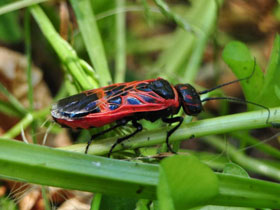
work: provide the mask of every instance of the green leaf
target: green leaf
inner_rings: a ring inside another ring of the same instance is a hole
[[[200,205],[204,205],[208,202],[218,194],[218,180],[216,176],[210,168],[203,164],[196,158],[193,156],[184,156],[178,155],[166,159],[161,162],[160,166],[159,185],[158,183],[157,193],[160,204],[160,209],[165,210],[169,210],[174,209],[178,210],[182,209],[183,210]]]
[[[158,178],[158,167],[154,165],[115,160],[102,157],[63,151],[33,144],[26,144],[22,142],[8,140],[1,138],[0,143],[1,152],[0,155],[0,173],[1,177],[10,178],[15,178],[20,181],[29,182],[44,185],[48,185],[71,189],[93,192],[97,192],[120,196],[141,197],[155,199],[155,188]]]
[[[274,44],[272,52],[270,57],[270,61],[265,76],[262,72],[259,66],[257,64],[254,73],[251,78],[246,81],[242,81],[241,83],[246,99],[249,101],[255,102],[268,107],[274,107],[280,104],[280,96],[279,92],[280,86],[280,58],[279,54],[280,46],[280,39],[277,34]],[[223,52],[223,59],[228,65],[239,79],[245,78],[251,74],[253,70],[254,61],[247,47],[243,43],[236,41],[231,41],[225,48]],[[252,109],[253,109],[253,106],[248,106]]]
[[[120,197],[129,197],[151,199],[156,199],[156,188],[159,182],[159,166],[129,161],[123,161],[94,156],[63,151],[46,147],[0,138],[0,176],[11,179],[38,184],[85,191],[98,192],[110,195],[116,195]],[[275,209],[280,209],[280,185],[277,183],[226,174],[215,173],[218,178],[218,195],[212,200],[206,203],[210,205],[223,205],[255,207],[269,207]],[[166,159],[168,167],[167,172],[171,169],[177,172],[176,167],[186,169],[185,165],[193,167],[186,170],[180,170],[176,179],[171,181],[178,183],[183,178],[193,176],[193,182],[190,186],[205,184],[205,171],[208,179],[207,184],[213,185],[208,178],[214,176],[206,170],[201,170],[199,174],[195,178],[193,171],[197,172],[197,168],[201,168],[201,163],[192,157],[187,157],[181,156],[179,161],[175,161],[177,165],[169,167],[170,160]],[[190,196],[204,194],[210,192],[198,191],[200,192],[193,191],[180,196],[190,198]],[[157,202],[153,202],[154,210],[157,210]],[[185,186],[185,183],[180,183],[179,192],[182,192],[181,185]],[[191,161],[185,161],[186,158]]]
[[[260,93],[257,98],[257,102],[265,103],[265,105],[270,107],[274,107],[280,104],[280,92],[279,94],[280,88],[280,57],[279,53],[280,47],[280,39],[279,35],[276,35],[274,43],[266,73],[265,78],[264,85]]]
[[[246,171],[241,167],[238,165],[234,163],[227,163],[223,171],[223,173],[235,175],[246,177],[250,178],[248,177],[250,177]]]
[[[241,82],[242,88],[244,93],[247,100],[250,101],[256,102],[256,98],[262,90],[264,83],[264,76],[260,68],[256,63],[255,70],[254,67],[254,60],[250,53],[249,49],[246,46],[246,45],[238,41],[233,41],[226,45],[222,56],[224,60],[234,73],[239,79],[245,78],[251,75],[252,72],[254,72],[252,76],[248,80],[244,81]],[[253,108],[253,105],[252,107],[249,108]]]

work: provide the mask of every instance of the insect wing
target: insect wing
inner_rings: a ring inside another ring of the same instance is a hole
[[[81,93],[59,100],[56,104],[53,105],[52,110],[52,116],[57,119],[76,119],[84,117],[90,114],[105,113],[111,110],[115,110],[121,105],[121,101],[118,97],[125,95],[128,90],[132,89],[133,84],[137,82],[132,82],[130,83],[125,83],[115,84],[108,86],[96,89],[85,91]]]

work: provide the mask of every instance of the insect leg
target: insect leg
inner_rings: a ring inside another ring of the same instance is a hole
[[[92,141],[97,137],[113,130],[117,128],[117,127],[124,126],[126,123],[127,125],[128,120],[124,119],[121,120],[116,122],[118,123],[116,125],[105,130],[99,133],[92,135],[91,139],[88,142],[85,150],[85,154],[87,154],[89,147]]]
[[[134,132],[126,136],[122,137],[118,139],[117,140],[112,146],[108,154],[108,156],[109,158],[113,150],[117,145],[133,136],[139,132],[142,131],[143,128],[142,125],[135,120],[132,120],[132,124],[134,128],[135,126],[136,130]]]
[[[167,146],[169,151],[173,153],[176,153],[172,148],[170,144],[169,143],[169,137],[179,128],[182,123],[184,118],[182,117],[175,117],[173,118],[162,118],[162,121],[166,123],[170,123],[171,125],[171,123],[180,122],[177,125],[167,132],[166,141]]]

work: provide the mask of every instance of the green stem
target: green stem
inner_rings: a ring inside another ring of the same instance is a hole
[[[273,166],[267,163],[265,163],[256,159],[248,157],[241,152],[236,149],[235,147],[228,143],[217,137],[210,137],[210,136],[204,139],[206,143],[210,144],[216,148],[217,148],[222,151],[226,151],[229,156],[230,156],[232,160],[239,164],[246,169],[253,172],[257,173],[276,179],[280,182],[280,172],[279,168]]]
[[[90,0],[70,0],[71,4],[75,12],[79,26],[84,42],[86,48],[89,54],[90,59],[99,77],[100,85],[104,86],[108,85],[112,83],[112,81],[105,54],[105,53],[101,37],[98,28],[93,11]]]
[[[33,16],[41,30],[44,35],[50,43],[56,52],[59,57],[61,61],[67,68],[69,72],[75,79],[84,90],[91,89],[93,88],[93,86],[88,78],[81,65],[80,64],[79,59],[76,53],[72,47],[57,33],[54,27],[50,21],[41,8],[37,5],[30,7],[30,10]]]
[[[258,110],[260,111],[249,112],[218,117],[204,120],[200,120],[192,123],[184,124],[174,133],[170,139],[170,142],[176,141],[180,141],[192,138],[202,137],[203,136],[221,134],[231,132],[238,130],[244,130],[262,128],[272,126],[266,123],[267,118],[267,114],[266,110]],[[165,142],[166,134],[167,130],[171,129],[168,127],[158,129],[140,133],[119,145],[115,147],[114,152],[123,149],[133,149],[141,147],[150,146],[160,144]],[[116,136],[115,138],[111,138],[94,141],[89,149],[89,154],[103,155],[107,153],[115,142],[117,138]],[[270,122],[275,122],[280,119],[280,107],[271,109]],[[85,148],[85,144],[78,144],[67,147],[62,148],[68,150],[80,152],[84,152]]]
[[[248,134],[248,132],[234,132],[236,133],[231,133],[232,136],[245,142],[248,144],[250,144],[249,147],[251,147],[251,146],[272,156],[276,158],[280,159],[280,151],[277,149],[264,142],[253,137]],[[266,141],[265,139],[264,141]]]
[[[116,48],[115,63],[116,61],[115,70],[116,68],[115,77],[115,83],[117,83],[124,82],[125,78],[126,60],[126,53],[125,34],[125,14],[124,12],[122,13],[117,13],[116,16]],[[116,2],[116,8],[117,10],[122,8],[125,7],[125,0],[115,0]]]
[[[161,11],[163,15],[164,15],[168,18],[172,20],[181,27],[188,32],[193,32],[193,26],[192,26],[186,21],[181,17],[179,16],[175,13],[173,13],[165,2],[161,0],[154,0],[154,1]]]
[[[50,205],[48,196],[46,191],[46,187],[45,186],[41,186],[42,198],[43,196],[44,204],[44,209],[47,210],[51,210],[51,206]]]

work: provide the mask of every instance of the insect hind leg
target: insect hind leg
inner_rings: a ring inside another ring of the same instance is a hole
[[[169,151],[173,153],[176,153],[172,148],[169,142],[169,137],[179,128],[182,123],[184,118],[182,117],[176,117],[172,118],[162,118],[162,121],[166,123],[172,124],[173,123],[178,122],[178,124],[170,130],[167,132],[166,141],[167,146]]]
[[[104,134],[113,130],[121,126],[123,126],[127,124],[128,122],[128,120],[124,119],[121,120],[116,122],[118,123],[116,125],[105,130],[96,134],[92,135],[91,139],[88,142],[85,150],[85,154],[89,153],[88,152],[89,147],[93,140],[99,136],[104,135]]]
[[[112,146],[108,154],[108,156],[109,158],[113,150],[117,145],[126,140],[137,134],[138,132],[142,131],[143,128],[142,124],[141,124],[135,120],[132,120],[132,124],[134,128],[135,126],[136,130],[134,132],[126,136],[122,137],[118,139],[117,140]]]

